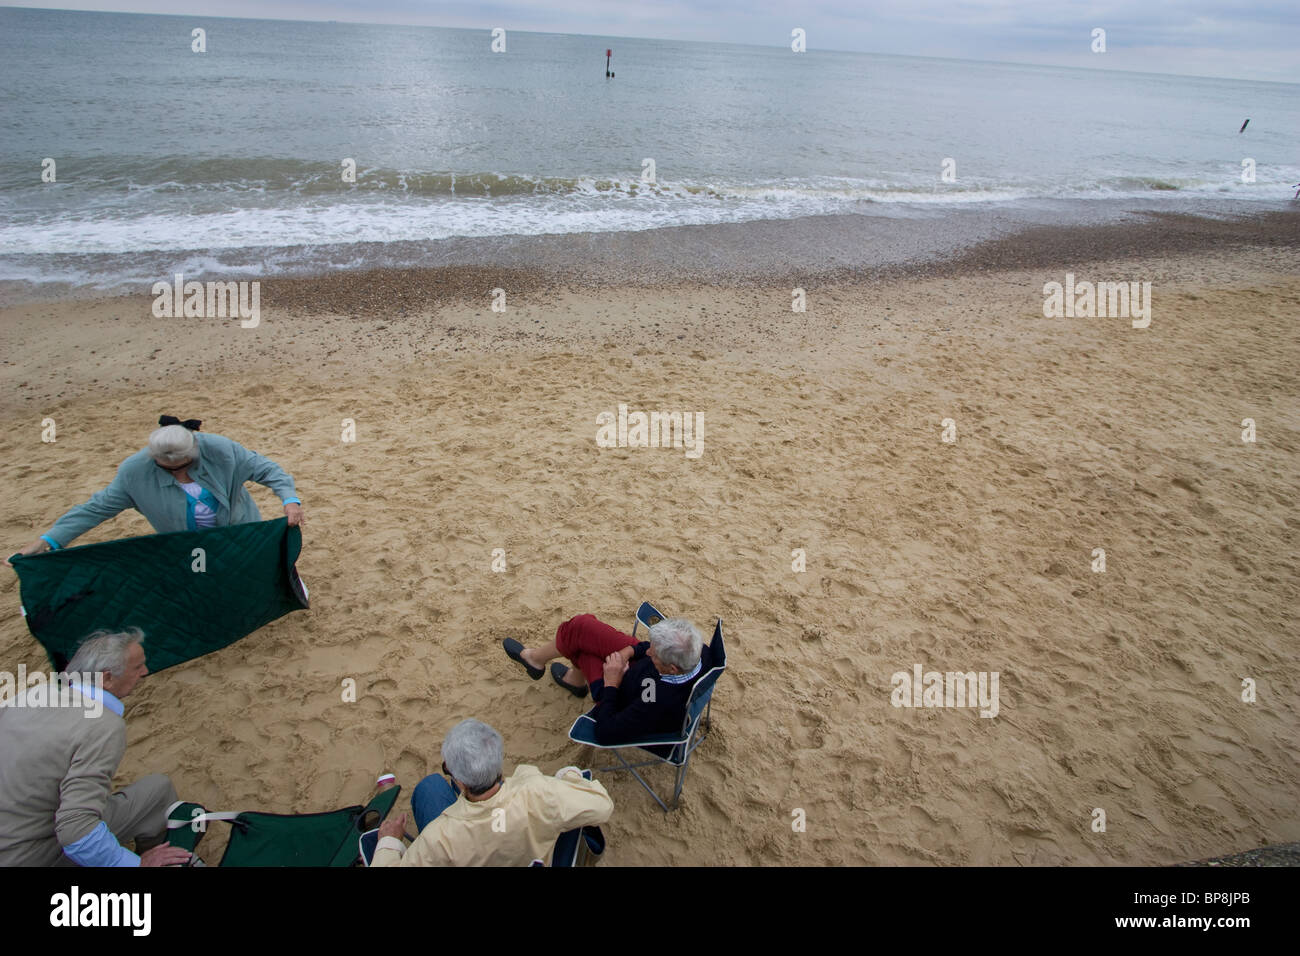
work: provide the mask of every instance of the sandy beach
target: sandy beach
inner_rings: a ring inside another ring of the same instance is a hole
[[[616,802],[606,862],[617,865],[1169,864],[1300,839],[1300,683],[1295,668],[1300,437],[1300,231],[1283,213],[1251,225],[1154,222],[1147,230],[1046,230],[980,246],[966,256],[880,274],[847,272],[806,281],[807,312],[791,311],[794,276],[740,276],[733,282],[584,282],[572,275],[466,268],[266,281],[259,327],[213,319],[154,319],[149,295],[26,303],[0,309],[0,530],[12,553],[110,480],[120,461],[143,446],[160,412],[190,418],[276,460],[294,475],[307,514],[300,569],[313,603],[220,652],[147,678],[127,702],[128,749],[118,780],[169,772],[181,796],[219,810],[319,811],[367,801],[380,771],[395,771],[405,791],[438,767],[441,735],[471,715],[502,731],[509,768],[593,763],[564,733],[584,706],[545,680],[533,684],[500,651],[503,637],[539,645],[568,617],[588,611],[626,630],[641,599],[693,619],[707,636],[721,617],[731,662],[715,693],[713,734],[693,759],[680,810],[666,817],[627,775],[601,777]],[[1151,325],[1134,329],[1127,318],[1044,318],[1044,284],[1078,280],[1151,282]],[[999,673],[999,713],[891,705],[891,674],[923,670]],[[597,416],[620,407],[702,414],[702,449],[598,447]],[[4,571],[0,667],[48,667],[20,617],[17,576]],[[86,534],[78,545],[151,531],[133,511]],[[250,485],[265,518],[282,513],[268,489]],[[215,829],[200,850],[214,864],[226,835]],[[57,442],[41,442],[42,419],[57,422]],[[492,311],[490,289],[506,290],[506,311]],[[357,681],[356,703],[341,700],[344,679]],[[355,421],[356,442],[341,442],[342,420]],[[1257,701],[1242,702],[1243,678],[1255,681]],[[1105,809],[1106,832],[1093,832],[1094,808]],[[1201,239],[1159,242],[1180,229]]]

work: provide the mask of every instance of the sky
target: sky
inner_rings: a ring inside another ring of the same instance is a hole
[[[826,49],[1196,75],[1300,83],[1300,0],[788,0],[534,0],[530,2],[434,2],[430,0],[84,0],[57,2],[0,0],[0,5],[68,9],[391,24],[513,30],[787,46],[794,28],[805,30],[808,50]],[[1105,30],[1105,52],[1092,51],[1094,29]]]

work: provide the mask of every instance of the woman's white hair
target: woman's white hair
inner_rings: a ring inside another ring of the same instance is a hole
[[[65,668],[66,673],[79,674],[109,672],[114,678],[119,677],[125,672],[129,648],[134,644],[143,644],[145,634],[137,627],[131,627],[119,632],[101,630],[94,632],[83,641]]]
[[[501,735],[489,725],[474,719],[467,719],[458,724],[447,733],[442,745],[442,758],[452,776],[472,792],[477,794],[489,790],[501,776],[503,760],[503,741]]]
[[[694,668],[699,661],[702,652],[703,638],[699,631],[690,620],[683,618],[664,619],[649,628],[649,640],[657,655],[664,663],[676,666],[681,672],[688,672]]]
[[[177,465],[197,457],[197,443],[193,432],[181,425],[168,425],[159,428],[152,432],[149,439],[150,452],[154,460],[166,465]]]

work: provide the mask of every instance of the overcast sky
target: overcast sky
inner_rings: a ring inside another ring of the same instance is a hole
[[[510,29],[616,37],[626,36],[786,46],[794,27],[805,29],[809,48],[1053,64],[1069,66],[1300,82],[1300,0],[790,0],[633,0],[535,0],[531,2],[441,2],[430,0],[80,0],[74,3],[0,0],[0,5],[219,16]],[[1106,30],[1106,53],[1091,52],[1093,28]]]

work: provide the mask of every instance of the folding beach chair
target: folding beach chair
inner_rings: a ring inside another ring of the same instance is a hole
[[[568,732],[570,740],[604,750],[612,750],[621,765],[594,769],[600,772],[629,771],[665,812],[677,807],[687,772],[690,756],[709,734],[711,713],[711,699],[716,682],[727,666],[722,634],[722,620],[718,619],[710,644],[714,666],[698,678],[691,691],[681,733],[654,735],[640,740],[608,745],[598,743],[595,736],[595,722],[588,713],[578,717]],[[661,798],[636,769],[664,762],[678,769],[670,805]],[[663,615],[647,602],[643,602],[636,613],[632,635],[636,638],[638,626],[643,625],[647,628],[663,619]],[[630,764],[621,751],[631,747],[642,748],[655,758]]]
[[[553,849],[551,867],[578,867],[595,865],[603,854],[606,846],[603,831],[597,826],[588,826],[564,832],[558,839]],[[544,866],[544,861],[538,860],[533,862],[531,866]]]
[[[594,866],[603,854],[606,844],[603,832],[599,826],[593,825],[574,829],[562,833],[555,843],[552,853],[551,867],[571,867]],[[592,770],[581,770],[581,775],[587,780],[592,780]],[[545,866],[544,861],[535,859],[530,866]]]
[[[378,794],[364,807],[359,805],[324,813],[283,815],[252,811],[210,813],[198,804],[182,802],[173,805],[167,814],[171,845],[193,851],[205,832],[208,821],[223,821],[231,824],[232,832],[219,866],[273,867],[280,866],[316,867],[345,867],[357,865],[360,860],[358,841],[361,834],[378,827],[395,805],[401,788],[395,785]]]

